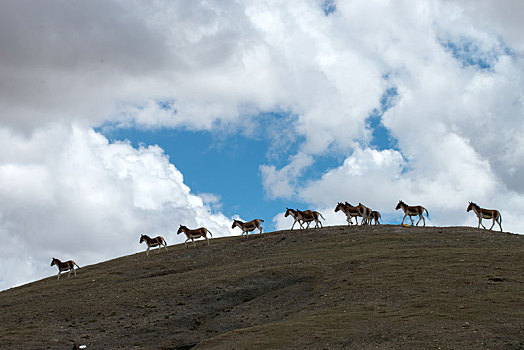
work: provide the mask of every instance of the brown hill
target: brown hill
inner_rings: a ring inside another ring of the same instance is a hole
[[[48,278],[0,293],[0,349],[72,349],[74,343],[87,345],[87,349],[390,349],[524,349],[524,236],[460,227],[410,228],[386,225],[375,227],[328,227],[323,229],[284,231],[250,236],[248,240],[237,237],[213,239],[210,246],[170,246],[168,252],[152,252],[148,259],[143,252],[79,269],[77,277]]]

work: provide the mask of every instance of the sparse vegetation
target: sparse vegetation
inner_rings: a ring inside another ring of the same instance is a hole
[[[284,348],[307,349],[414,349],[524,349],[524,236],[460,227],[407,227],[386,226],[330,227],[321,229],[285,231],[250,236],[215,239],[210,246],[198,245],[196,249],[186,249],[183,244],[146,257],[144,252],[81,268],[76,277],[57,279],[52,270],[49,278],[0,293],[0,349],[68,349],[74,343],[88,345],[88,349],[276,349]]]

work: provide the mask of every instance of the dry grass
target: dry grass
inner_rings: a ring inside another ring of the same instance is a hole
[[[336,227],[316,230],[286,231],[250,236],[248,240],[237,237],[211,240],[211,245],[186,248],[182,245],[170,246],[168,252],[152,253],[149,258],[141,253],[79,269],[78,276],[57,281],[55,276],[0,293],[0,349],[68,349],[75,342],[89,345],[87,349],[281,349],[286,348],[307,349],[414,349],[524,349],[524,236],[459,227],[406,228],[397,226],[363,227]]]

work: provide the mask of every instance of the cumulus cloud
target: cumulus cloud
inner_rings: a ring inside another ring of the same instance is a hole
[[[502,35],[513,28],[510,24],[503,30],[499,10],[492,20],[480,24],[479,18],[489,16],[488,9],[495,3],[485,2],[481,12],[455,2],[412,2],[404,2],[356,5],[347,3],[338,3],[334,22],[348,33],[361,34],[338,37],[359,45],[337,47],[337,52],[349,51],[382,74],[380,83],[373,82],[379,92],[386,86],[393,86],[398,94],[393,104],[380,115],[380,124],[390,132],[398,149],[377,151],[370,140],[358,132],[369,115],[370,105],[346,121],[356,129],[342,136],[334,132],[327,133],[327,147],[315,142],[315,137],[305,136],[316,146],[311,149],[304,147],[299,151],[314,157],[320,149],[332,150],[339,138],[348,144],[350,154],[341,165],[328,171],[317,180],[301,177],[301,173],[286,171],[293,161],[281,169],[272,169],[266,175],[273,187],[267,190],[271,193],[279,186],[286,188],[285,194],[296,191],[298,197],[318,209],[331,211],[330,204],[340,200],[361,201],[386,212],[387,216],[396,220],[393,208],[399,199],[429,207],[433,224],[451,224],[472,223],[462,210],[470,199],[500,208],[511,217],[516,217],[521,205],[515,205],[516,198],[523,198],[521,178],[522,120],[523,113],[521,48],[512,36],[510,48]],[[522,230],[519,222],[508,220],[507,229]],[[373,108],[382,110],[376,93]],[[359,69],[360,65],[345,66],[347,70]],[[328,118],[315,117],[319,124]],[[321,128],[311,127],[311,135]],[[343,79],[346,84],[353,84],[349,79]]]
[[[4,243],[1,249],[3,259],[10,262],[2,265],[0,272],[0,288],[10,286],[55,273],[48,265],[52,256],[64,259],[75,259],[79,265],[86,265],[110,258],[143,250],[138,241],[140,234],[163,235],[169,244],[183,241],[185,237],[175,235],[180,224],[195,228],[206,225],[216,237],[231,235],[230,220],[221,213],[212,211],[202,198],[193,194],[184,183],[183,177],[158,146],[134,148],[127,142],[109,143],[105,137],[86,127],[55,125],[34,133],[29,137],[14,135],[2,128],[1,148],[10,150],[0,155],[0,183],[4,184],[0,189],[0,237]],[[205,195],[206,201],[215,200],[211,195]],[[18,264],[25,269],[12,268]]]

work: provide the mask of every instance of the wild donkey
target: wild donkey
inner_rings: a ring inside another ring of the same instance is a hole
[[[311,222],[315,221],[315,228],[320,227],[321,229],[322,225],[322,222],[321,224],[320,218],[325,219],[318,211],[307,210],[303,211],[297,209],[298,214],[303,223],[307,223],[307,227],[305,228],[309,228]]]
[[[371,224],[373,220],[375,223],[375,225],[380,225],[379,218],[380,220],[381,216],[380,212],[376,211],[371,211],[370,221],[369,223]]]
[[[183,225],[180,225],[180,228],[178,229],[177,234],[183,233],[185,234],[187,238],[185,242],[186,247],[187,249],[187,243],[190,239],[191,240],[196,248],[196,244],[194,240],[196,238],[204,237],[207,242],[207,243],[209,247],[209,239],[207,238],[207,234],[212,235],[211,231],[204,227],[201,227],[197,229],[190,229]]]
[[[167,244],[164,238],[160,236],[154,237],[156,238],[151,238],[147,235],[141,235],[141,237],[139,243],[146,242],[147,246],[146,257],[147,255],[148,257],[150,248],[158,246],[159,248],[156,250],[159,252],[162,246],[164,247],[167,252]]]
[[[254,230],[258,228],[259,229],[259,233],[261,236],[263,227],[261,226],[261,222],[265,221],[264,220],[258,219],[254,219],[254,220],[247,222],[243,222],[239,220],[234,220],[232,227],[233,230],[235,227],[239,227],[242,231],[242,236],[246,235],[246,239],[248,236],[248,232],[254,231]]]
[[[398,210],[398,209],[402,209],[405,215],[404,216],[402,220],[401,225],[402,225],[406,216],[410,216],[409,217],[411,221],[411,225],[413,226],[413,221],[412,216],[419,216],[419,219],[416,224],[417,226],[421,219],[423,220],[423,226],[425,226],[425,219],[423,215],[424,211],[429,218],[429,214],[427,210],[422,206],[409,206],[406,204],[401,200],[400,200],[395,209]]]
[[[346,220],[349,226],[353,224],[352,219],[354,216],[357,224],[358,224],[358,217],[361,216],[360,211],[358,207],[353,206],[347,202],[345,203],[338,202],[336,208],[335,207],[335,212],[342,211],[346,216]]]
[[[346,220],[349,226],[353,224],[352,219],[354,216],[357,226],[358,224],[358,217],[362,217],[361,225],[372,223],[371,222],[371,216],[373,211],[361,203],[356,206],[351,205],[347,200],[345,203],[338,202],[334,212],[343,211],[347,218]]]
[[[69,271],[68,278],[73,270],[75,276],[76,276],[76,272],[75,267],[80,268],[73,260],[62,262],[58,259],[53,257],[52,260],[50,267],[51,266],[57,265],[59,271],[58,274],[58,281],[60,278],[61,272],[64,271]]]
[[[499,225],[501,232],[503,231],[501,225],[502,219],[501,215],[499,211],[494,209],[486,209],[479,207],[476,203],[470,202],[467,208],[467,212],[473,210],[478,218],[479,222],[478,227],[479,229],[481,225],[485,230],[486,228],[482,223],[482,219],[492,219],[492,224],[489,230],[492,230],[493,226],[494,226],[495,222]]]
[[[362,225],[367,224],[371,224],[371,217],[372,209],[366,206],[359,202],[358,206],[357,206],[362,217],[363,218],[361,223]]]
[[[303,229],[302,223],[300,222],[300,218],[298,213],[298,209],[296,210],[288,208],[286,208],[285,217],[287,217],[291,215],[294,219],[294,221],[292,225],[291,230],[293,230],[295,223],[299,223],[301,229]]]
[[[317,211],[308,210],[302,211],[298,209],[293,209],[287,208],[285,214],[285,218],[291,215],[294,219],[294,222],[291,228],[292,230],[296,222],[300,223],[299,224],[301,229],[304,229],[303,223],[307,223],[306,228],[309,228],[311,222],[315,220],[315,228],[323,226],[319,218],[326,219]]]

